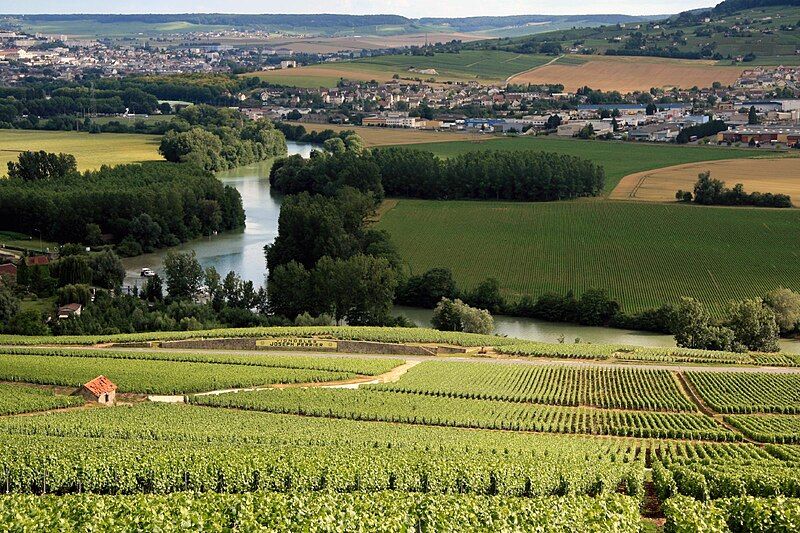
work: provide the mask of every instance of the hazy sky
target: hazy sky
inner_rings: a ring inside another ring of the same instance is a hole
[[[199,12],[242,13],[305,13],[398,14],[416,18],[428,16],[443,17],[460,17],[486,15],[619,13],[636,15],[676,13],[688,9],[713,6],[717,2],[713,0],[587,0],[580,1],[548,0],[529,1],[519,0],[292,0],[151,0],[0,0],[0,13],[176,13]]]

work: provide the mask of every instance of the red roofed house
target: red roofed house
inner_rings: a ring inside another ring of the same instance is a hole
[[[25,261],[28,266],[37,266],[48,265],[50,261],[49,260],[48,256],[44,255],[40,255],[38,256],[32,256],[26,257]]]
[[[101,375],[97,377],[85,384],[72,395],[79,395],[84,397],[87,401],[91,401],[106,405],[113,405],[115,401],[115,393],[117,386],[106,377]]]
[[[2,278],[6,278],[12,281],[16,281],[17,271],[17,267],[12,263],[8,263],[0,265],[0,284],[2,279]]]

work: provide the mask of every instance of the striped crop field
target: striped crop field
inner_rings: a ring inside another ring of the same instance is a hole
[[[410,369],[400,382],[370,386],[376,389],[423,395],[538,403],[563,406],[590,406],[623,409],[689,411],[696,409],[681,392],[674,377],[666,370],[645,370],[621,368],[608,369],[598,368],[575,368],[563,366],[543,367],[512,365],[488,365],[481,363],[457,363],[429,361]]]
[[[551,290],[562,294],[572,289],[578,295],[588,289],[605,289],[629,312],[677,301],[687,295],[706,302],[717,314],[729,300],[756,297],[781,286],[800,291],[800,242],[796,229],[800,223],[800,211],[784,210],[706,207],[585,200],[571,202],[537,203],[401,200],[377,222],[377,228],[387,231],[415,275],[436,267],[449,267],[461,288],[470,289],[489,276],[499,279],[504,296],[512,300],[528,295],[535,297]]]

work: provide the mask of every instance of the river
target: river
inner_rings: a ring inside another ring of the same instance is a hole
[[[566,343],[623,344],[651,347],[676,347],[674,337],[662,334],[622,329],[584,326],[572,324],[548,322],[529,318],[502,316],[494,316],[496,334],[517,338],[536,341],[554,343],[562,342]],[[395,314],[403,315],[420,327],[429,327],[433,310],[396,306],[394,310]],[[782,352],[800,354],[800,340],[781,339],[780,345]]]
[[[256,286],[264,285],[266,269],[263,247],[273,241],[277,234],[280,200],[271,196],[268,177],[273,161],[269,160],[219,173],[217,177],[224,183],[237,189],[241,195],[246,216],[246,224],[243,230],[206,237],[183,243],[178,246],[122,260],[126,271],[125,285],[141,287],[145,279],[139,276],[142,268],[151,268],[163,277],[163,259],[169,251],[182,251],[195,250],[198,260],[204,268],[212,266],[223,276],[233,270],[243,279],[253,281]],[[300,154],[307,158],[314,147],[310,144],[287,141],[288,155]]]
[[[202,267],[214,266],[222,276],[232,270],[245,280],[253,281],[257,287],[265,283],[266,267],[263,251],[264,245],[272,242],[277,234],[280,200],[271,196],[268,178],[272,160],[216,174],[223,182],[236,188],[241,194],[246,215],[246,226],[242,231],[221,234],[191,241],[172,248],[122,260],[126,270],[125,285],[142,287],[144,278],[139,277],[143,267],[151,268],[163,276],[163,259],[169,250],[181,251],[194,250]],[[525,318],[499,316],[495,318],[496,333],[512,337],[545,342],[561,342],[572,343],[576,341],[607,344],[627,344],[656,347],[675,347],[675,342],[672,336],[637,331],[548,322]],[[405,316],[420,326],[429,327],[432,310],[398,307],[394,311]],[[313,149],[314,145],[288,141],[287,146],[289,155],[299,154],[308,157]],[[781,350],[792,353],[800,353],[800,340],[781,340]]]

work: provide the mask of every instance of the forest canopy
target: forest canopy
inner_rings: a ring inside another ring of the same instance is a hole
[[[92,245],[108,242],[124,244],[128,256],[152,249],[172,245],[193,238],[243,226],[245,218],[240,195],[234,188],[224,185],[210,173],[188,164],[170,164],[163,161],[103,168],[99,170],[80,173],[74,170],[60,176],[33,180],[13,177],[0,181],[0,228],[26,233],[38,229],[43,238],[60,242],[79,242]]]

